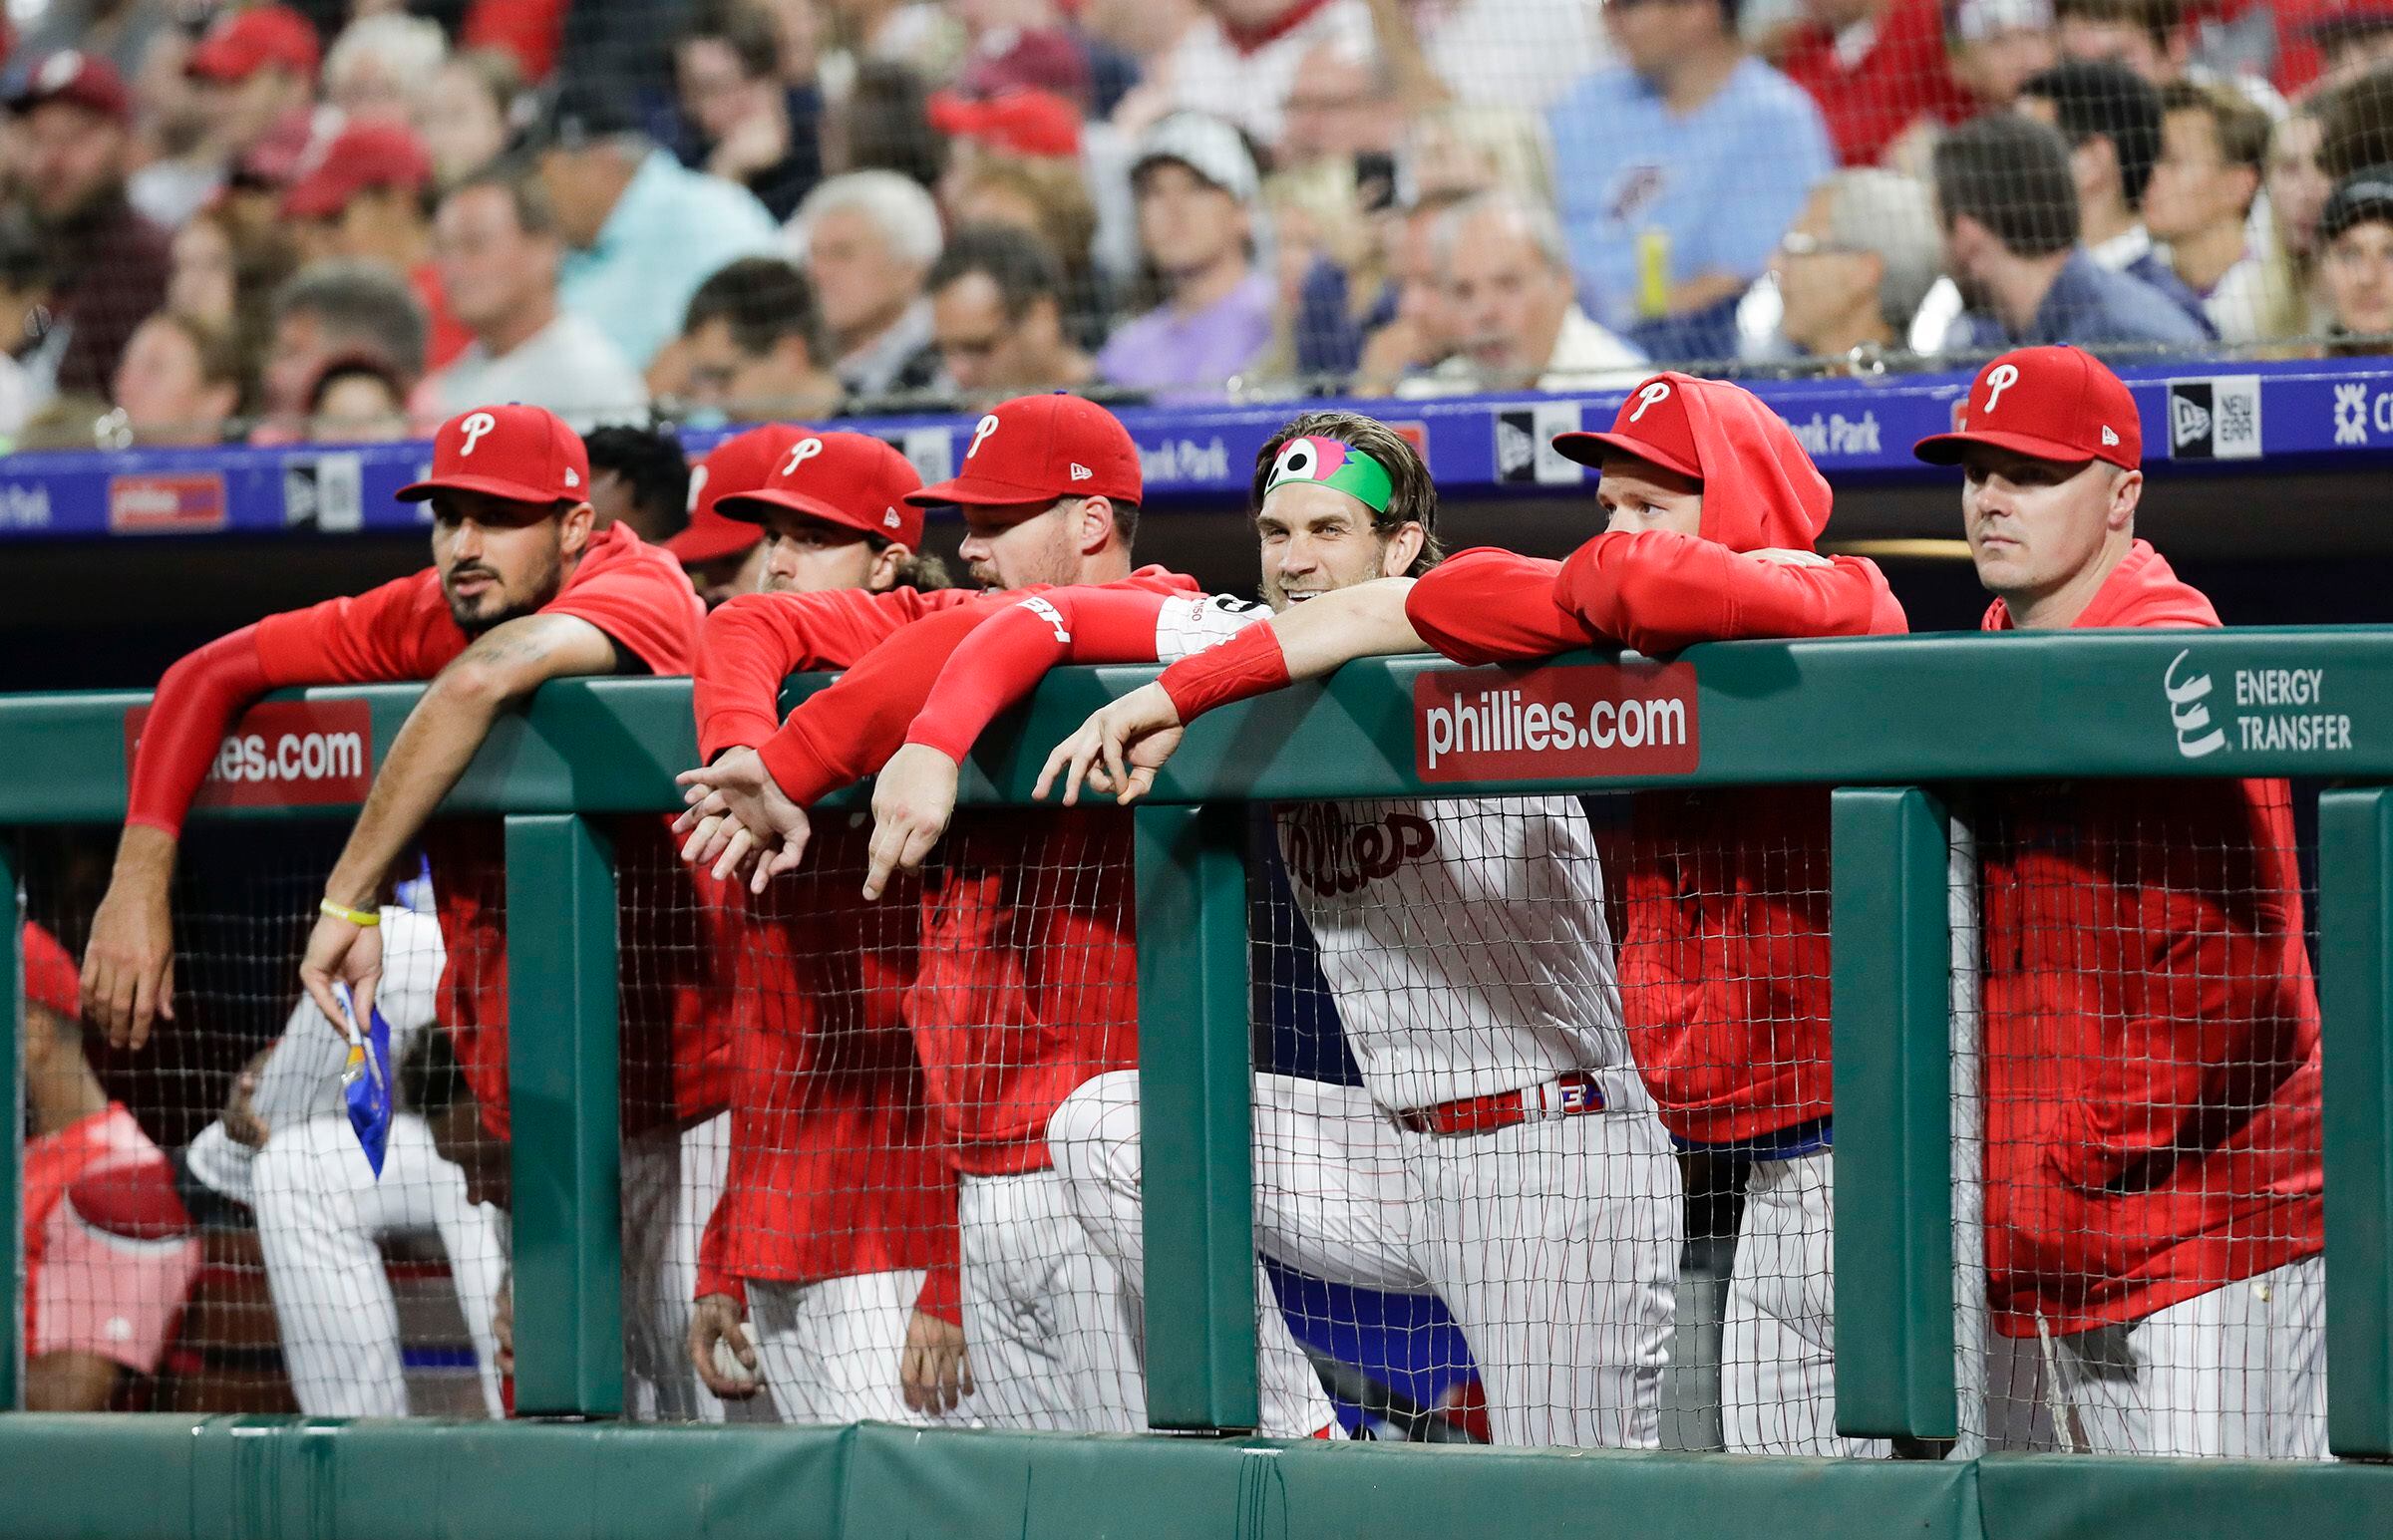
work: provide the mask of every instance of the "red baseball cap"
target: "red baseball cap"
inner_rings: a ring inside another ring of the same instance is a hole
[[[477,408],[447,420],[435,435],[432,472],[424,479],[401,488],[395,495],[401,501],[423,501],[444,488],[475,491],[506,499],[527,503],[580,502],[587,499],[589,472],[586,451],[579,436],[552,413],[535,406],[508,405]]]
[[[266,65],[277,65],[313,80],[320,62],[320,44],[314,27],[294,9],[277,5],[226,14],[194,46],[185,64],[185,74],[222,83],[239,83]]]
[[[930,125],[951,138],[967,138],[1000,150],[1027,156],[1067,156],[1079,154],[1081,144],[1081,113],[1071,101],[1051,91],[1016,90],[977,100],[952,92],[933,93],[926,104]]]
[[[2101,460],[2127,469],[2139,468],[2142,456],[2141,418],[2129,389],[2110,369],[2087,352],[2071,346],[2044,346],[2011,351],[1990,361],[1976,377],[1950,433],[1928,437],[1913,446],[1916,458],[1931,464],[1958,464],[1968,444],[1985,444],[2041,460],[2075,463]]]
[[[1008,505],[1049,501],[1066,495],[1104,496],[1135,505],[1143,499],[1143,478],[1137,446],[1120,420],[1102,406],[1068,393],[1023,396],[1000,404],[979,420],[969,436],[960,471],[949,479],[909,493],[905,500],[915,504]]]
[[[1698,480],[1703,479],[1694,432],[1687,414],[1686,395],[1679,385],[1689,377],[1667,373],[1640,382],[1620,408],[1608,432],[1579,431],[1556,435],[1550,443],[1558,454],[1581,464],[1599,467],[1606,450],[1621,452]]]
[[[124,125],[131,120],[131,99],[118,71],[107,58],[74,50],[66,50],[49,54],[18,87],[8,103],[13,112],[24,113],[51,102],[75,106]]]
[[[64,947],[43,927],[28,920],[21,927],[23,969],[22,994],[29,1003],[44,1006],[72,1023],[81,1017],[79,971]]]
[[[717,509],[727,519],[761,521],[774,506],[794,511],[920,550],[924,513],[910,498],[921,489],[920,476],[906,457],[879,439],[851,431],[803,435],[792,443],[759,489],[724,495]]]
[[[418,193],[431,183],[432,167],[428,154],[412,130],[394,123],[352,123],[343,128],[321,151],[283,196],[281,210],[285,217],[315,219],[334,217],[359,193],[372,188],[398,188]]]
[[[691,469],[688,525],[662,543],[667,551],[684,564],[716,560],[747,551],[758,543],[763,534],[754,522],[727,518],[716,508],[719,498],[759,489],[793,445],[812,431],[796,425],[775,424],[748,430],[723,440]]]

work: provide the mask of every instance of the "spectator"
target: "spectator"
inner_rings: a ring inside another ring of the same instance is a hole
[[[2121,63],[2157,88],[2182,76],[2190,45],[2182,30],[2183,0],[2055,0],[2056,39],[2065,58]]]
[[[449,54],[446,41],[437,23],[394,10],[360,16],[340,33],[323,60],[323,95],[349,125],[368,122],[407,126],[412,122],[411,97],[419,83],[435,78]]]
[[[1863,358],[1900,348],[1910,320],[1936,278],[1941,258],[1940,239],[1928,191],[1914,178],[1877,167],[1842,170],[1816,189],[1773,262],[1783,307],[1778,334],[1801,353],[1820,359]]]
[[[2393,350],[2393,164],[2360,170],[2337,184],[2325,203],[2318,224],[2321,282],[2331,323],[2329,355],[2374,356]]]
[[[1271,340],[1274,285],[1254,264],[1252,218],[1260,184],[1253,159],[1235,129],[1218,119],[1184,111],[1162,121],[1143,140],[1133,172],[1142,249],[1162,284],[1165,303],[1120,327],[1097,358],[1099,375],[1110,383],[1144,389],[1218,394],[1219,384],[1247,371]]]
[[[303,261],[334,257],[376,262],[406,276],[425,308],[431,326],[428,365],[443,368],[467,348],[473,335],[449,308],[431,249],[432,235],[426,200],[433,172],[428,154],[405,124],[367,120],[346,125],[283,195],[281,207]]]
[[[214,208],[197,215],[173,233],[166,308],[229,330],[243,357],[242,378],[253,381],[259,376],[271,333],[270,306],[273,294],[295,269],[296,256],[279,225],[257,236],[240,230],[224,208]]]
[[[308,397],[308,441],[337,444],[402,442],[412,436],[402,381],[388,365],[367,357],[340,358],[325,366]]]
[[[649,397],[640,374],[596,324],[558,304],[558,274],[562,253],[554,218],[536,181],[490,170],[470,179],[444,197],[436,219],[436,250],[445,292],[475,341],[462,355],[424,383],[428,415],[442,420],[488,403],[522,403],[553,411],[578,433],[603,422],[644,415]]]
[[[2058,62],[2051,0],[1958,0],[1948,44],[1953,79],[1982,110],[2011,107],[2026,81]]]
[[[934,337],[941,364],[939,386],[972,402],[1008,399],[1037,389],[1083,387],[1094,377],[1094,361],[1071,343],[1063,319],[1063,271],[1043,244],[1028,232],[1001,225],[961,227],[947,244],[925,281],[932,308]]]
[[[2347,9],[2331,11],[2307,29],[2308,40],[2318,49],[2321,66],[2317,79],[2317,91],[2331,91],[2393,61],[2393,8],[2357,6]]]
[[[152,1376],[171,1344],[187,1293],[200,1268],[200,1246],[176,1192],[171,1163],[123,1104],[110,1100],[84,1054],[77,968],[60,944],[39,926],[23,926],[25,1146],[22,1151],[25,1410],[98,1412],[111,1408],[127,1376]]]
[[[961,0],[951,8],[965,30],[968,49],[955,78],[957,89],[967,97],[985,97],[1011,91],[1047,91],[1085,108],[1093,99],[1093,73],[1085,44],[1068,29],[1056,0]]]
[[[1064,275],[1067,316],[1079,341],[1101,343],[1114,306],[1107,301],[1111,290],[1095,258],[1101,221],[1078,159],[1005,154],[978,154],[960,157],[942,182],[942,207],[948,227],[995,224],[1018,228],[1040,240],[1055,257]]]
[[[1155,64],[1150,76],[1163,82],[1170,109],[1217,115],[1261,145],[1277,145],[1284,131],[1284,109],[1302,65],[1315,46],[1327,42],[1356,55],[1368,54],[1376,40],[1370,10],[1363,0],[1204,0],[1203,12]]]
[[[234,244],[229,228],[219,219],[201,215],[174,232],[170,247],[171,264],[166,297],[166,308],[207,323],[228,327],[234,325],[240,292]]]
[[[497,50],[469,49],[454,55],[421,87],[415,101],[414,126],[433,162],[436,186],[452,187],[493,163],[506,148],[523,85],[513,56]]]
[[[1591,319],[1575,300],[1567,247],[1550,210],[1499,190],[1469,198],[1440,214],[1431,240],[1434,268],[1446,276],[1447,301],[1459,351],[1427,376],[1399,389],[1400,396],[1532,388],[1559,392],[1618,389],[1635,384],[1649,372],[1641,352]]]
[[[753,257],[733,262],[702,284],[685,311],[682,335],[674,350],[679,374],[656,388],[718,420],[806,420],[830,416],[839,410],[843,384],[823,363],[822,326],[814,289],[803,272],[782,257]]]
[[[34,415],[50,404],[55,392],[55,365],[66,337],[49,323],[58,280],[52,268],[49,242],[23,209],[0,202],[0,447],[10,446]]]
[[[1935,191],[1945,248],[1945,263],[1971,313],[1963,315],[1955,349],[2067,343],[2098,349],[2108,346],[2193,348],[2209,339],[2203,326],[2148,284],[2096,262],[2079,243],[2080,218],[2066,145],[2055,130],[2020,116],[1993,113],[1955,130],[1937,145],[1933,158]]]
[[[820,139],[822,95],[811,83],[797,88],[785,86],[780,76],[781,30],[770,15],[741,4],[711,6],[675,48],[679,103],[686,126],[680,153],[683,163],[748,187],[776,220],[787,220],[823,174]]]
[[[926,100],[926,111],[929,125],[950,140],[950,154],[944,179],[971,162],[974,153],[1057,158],[1077,157],[1082,148],[1082,119],[1071,100],[1048,91],[1015,90],[984,98],[969,98],[953,93],[935,93]]]
[[[270,344],[261,384],[264,422],[255,438],[260,442],[281,442],[303,432],[310,397],[329,362],[347,356],[367,357],[389,368],[411,391],[424,373],[428,325],[419,301],[401,277],[375,264],[335,260],[308,265],[287,281],[272,296]]]
[[[106,58],[123,80],[138,80],[156,45],[174,37],[174,8],[162,0],[51,0],[17,41],[13,53],[16,58],[39,61],[56,52],[71,50]]]
[[[1119,131],[1136,137],[1173,109],[1173,92],[1169,81],[1170,59],[1203,18],[1201,0],[1083,0],[1078,19],[1092,40],[1130,60],[1138,80],[1105,114]]]
[[[1390,242],[1391,280],[1395,291],[1392,317],[1368,337],[1357,367],[1356,390],[1363,394],[1385,394],[1404,377],[1430,372],[1453,354],[1457,329],[1443,274],[1437,266],[1435,234],[1440,217],[1473,194],[1446,192],[1423,195],[1399,215]]]
[[[824,182],[808,196],[791,225],[791,234],[820,305],[838,378],[855,396],[870,398],[927,386],[937,366],[931,347],[930,306],[922,291],[923,278],[941,250],[938,210],[924,186],[890,170],[851,172]]]
[[[674,318],[703,279],[736,257],[769,251],[774,243],[774,224],[751,192],[684,167],[645,136],[622,101],[570,89],[552,102],[536,134],[538,173],[568,251],[561,268],[559,297],[564,307],[595,324],[636,368],[644,368],[670,335]]]
[[[1608,55],[1595,6],[1574,0],[1368,0],[1372,28],[1399,97],[1413,114],[1442,103],[1541,114],[1571,86],[1605,62]]]
[[[2028,80],[2020,98],[2023,111],[2058,130],[2070,147],[2070,163],[2079,198],[2082,241],[2096,261],[2149,283],[2209,328],[2212,324],[2200,298],[2156,247],[2141,215],[2163,142],[2162,93],[2122,64],[2104,61],[2069,60]]]
[[[228,329],[162,309],[136,329],[113,379],[112,397],[139,445],[148,446],[204,446],[225,443],[229,423],[241,403],[243,384],[240,352]]]
[[[1260,372],[1271,378],[1346,377],[1355,370],[1368,333],[1393,317],[1395,294],[1386,274],[1382,243],[1391,184],[1385,177],[1359,181],[1354,161],[1333,159],[1274,174],[1263,182],[1262,200],[1274,242],[1276,294],[1274,338]]]
[[[644,541],[661,544],[687,523],[691,470],[676,433],[668,429],[617,425],[599,428],[583,436],[590,464],[590,497],[599,529],[617,522],[627,523]]]
[[[2262,268],[2249,242],[2249,214],[2261,188],[2270,124],[2268,116],[2231,88],[2180,81],[2162,89],[2163,145],[2144,209],[2154,235],[2168,244],[2176,272],[2202,299],[2211,324],[2224,341],[2237,344],[2255,341],[2260,334]]]
[[[2282,341],[2319,335],[2327,328],[2327,317],[2319,290],[2318,222],[2332,185],[2321,164],[2322,126],[2315,112],[2304,110],[2278,122],[2272,132],[2264,183],[2269,217],[2264,232],[2260,335],[2265,340]]]
[[[1378,48],[1331,36],[1316,40],[1302,57],[1282,107],[1283,127],[1272,157],[1275,166],[1288,170],[1331,160],[1352,165],[1360,156],[1392,157],[1406,120],[1393,78]]]
[[[1838,158],[1846,165],[1876,164],[1883,160],[1898,140],[1921,124],[1934,129],[1964,121],[1973,111],[1968,97],[1953,80],[1946,56],[1944,16],[1939,0],[1802,0],[1806,22],[1791,38],[1782,64],[1787,76],[1811,93],[1824,116]]]
[[[26,199],[48,245],[58,324],[65,339],[56,370],[57,389],[75,394],[105,390],[135,329],[163,303],[171,261],[169,236],[134,210],[126,194],[131,104],[114,68],[101,58],[69,51],[41,61],[10,102],[17,133],[16,163]]]
[[[212,151],[220,166],[237,170],[244,158],[278,143],[305,145],[314,99],[320,47],[314,28],[293,9],[271,5],[223,14],[191,50],[184,71],[196,84]]]
[[[1533,201],[1554,204],[1556,195],[1551,144],[1544,122],[1516,109],[1449,105],[1419,115],[1411,124],[1398,157],[1406,169],[1415,201],[1450,199],[1498,188],[1509,189]]]
[[[1561,210],[1581,295],[1593,317],[1660,357],[1717,358],[1734,355],[1733,309],[1834,159],[1823,119],[1808,94],[1745,52],[1735,29],[1736,0],[1640,0],[1606,7],[1603,17],[1626,63],[1585,80],[1550,111],[1549,122],[1558,162],[1571,168],[1562,183]]]
[[[944,168],[945,141],[929,123],[928,92],[919,75],[899,64],[871,60],[858,68],[849,89],[825,119],[822,139],[824,169],[843,174],[871,169],[891,170],[925,187],[936,184]]]

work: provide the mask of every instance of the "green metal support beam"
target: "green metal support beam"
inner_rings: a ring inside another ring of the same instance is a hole
[[[587,819],[576,815],[518,814],[506,819],[513,1205],[513,1254],[517,1409],[525,1414],[610,1416],[623,1407],[616,882],[610,841]]]
[[[1163,1429],[1252,1429],[1259,1421],[1256,1352],[1256,1274],[1252,1227],[1252,1121],[1243,809],[1233,803],[1196,808],[1143,808],[1135,812],[1148,1386],[1150,1424]]]
[[[2325,790],[2319,805],[2319,911],[2323,1093],[2322,1136],[2332,1164],[2325,1190],[2329,1447],[2340,1456],[2393,1458],[2393,786]]]
[[[1954,1358],[1949,1012],[1950,946],[1946,817],[1940,801],[1919,788],[1839,788],[1832,793],[1832,989],[1835,1124],[1834,1160],[1837,1425],[1845,1436],[1895,1438],[1904,1452],[1958,1435]]]

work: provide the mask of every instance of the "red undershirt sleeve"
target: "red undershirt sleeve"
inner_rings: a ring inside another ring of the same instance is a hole
[[[1590,629],[1649,655],[1672,652],[1701,642],[1759,638],[1804,638],[1868,634],[1877,593],[1867,565],[1840,557],[1815,564],[1791,564],[1734,551],[1716,542],[1669,531],[1603,533],[1585,543],[1562,564],[1553,587],[1553,601]]]
[[[1452,661],[1473,665],[1540,658],[1584,647],[1603,639],[1555,603],[1556,562],[1488,547],[1459,552],[1416,581],[1407,598],[1406,615],[1421,638]]]
[[[955,649],[939,673],[921,711],[913,719],[905,741],[932,748],[959,764],[995,716],[1027,697],[1050,669],[1062,664],[1154,662],[1158,654],[1158,619],[1170,595],[1148,589],[1110,588],[1058,588],[1008,605],[981,622]]]

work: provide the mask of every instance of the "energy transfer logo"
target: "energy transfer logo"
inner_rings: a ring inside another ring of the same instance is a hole
[[[2215,688],[2212,678],[2208,673],[2192,674],[2182,683],[2177,680],[2178,669],[2190,655],[2190,650],[2180,650],[2164,674],[2164,691],[2169,703],[2179,753],[2187,759],[2201,759],[2226,746],[2223,729],[2214,726],[2210,708],[2203,703]]]

